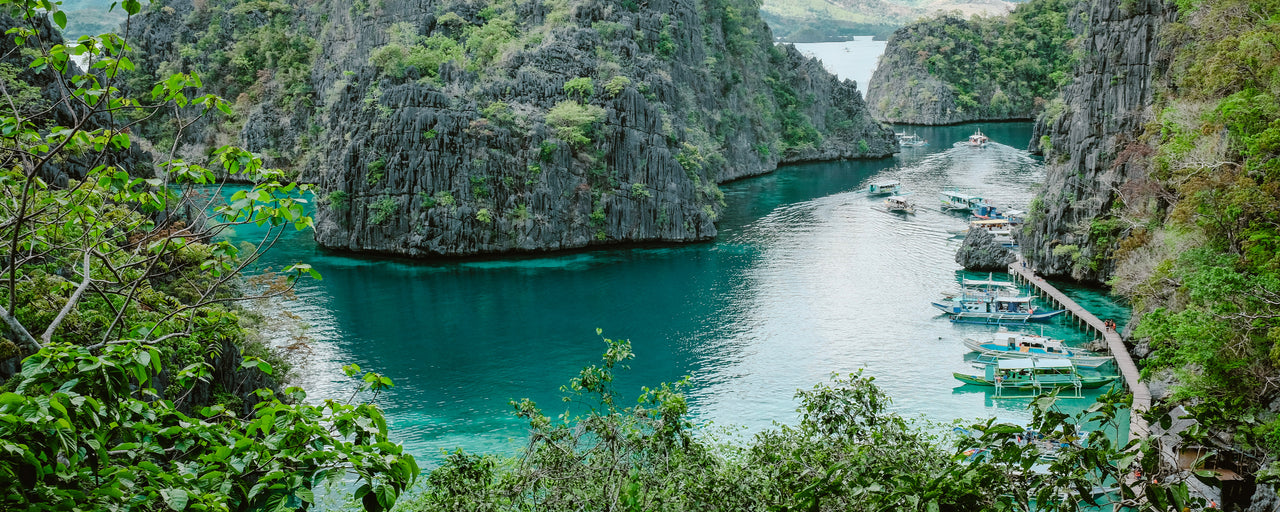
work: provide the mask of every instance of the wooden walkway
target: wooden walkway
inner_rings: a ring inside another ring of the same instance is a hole
[[[1107,328],[1101,320],[1043,279],[1034,275],[1033,270],[1025,266],[1024,261],[1020,258],[1009,269],[1009,273],[1015,278],[1032,286],[1042,295],[1050,300],[1078,322],[1102,335],[1115,359],[1115,363],[1133,397],[1132,409],[1130,416],[1130,439],[1145,439],[1151,431],[1142,414],[1151,408],[1151,394],[1146,384],[1140,381],[1140,375],[1119,334]]]

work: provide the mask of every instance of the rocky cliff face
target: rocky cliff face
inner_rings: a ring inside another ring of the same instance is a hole
[[[1151,120],[1153,99],[1152,79],[1169,66],[1168,53],[1162,51],[1158,35],[1163,24],[1173,21],[1177,9],[1161,0],[1103,0],[1084,4],[1071,15],[1071,23],[1084,35],[1081,42],[1084,58],[1078,63],[1071,81],[1062,92],[1060,106],[1049,110],[1038,119],[1032,145],[1045,153],[1047,172],[1043,192],[1034,200],[1022,243],[1024,256],[1044,274],[1099,281],[1110,275],[1114,263],[1104,255],[1115,238],[1115,227],[1102,220],[1115,201],[1122,185],[1146,173],[1147,163],[1131,156],[1135,153],[1150,154],[1137,140],[1146,123]]]
[[[984,229],[971,228],[957,251],[955,261],[967,270],[978,271],[1006,271],[1010,265],[1016,261],[1016,255],[1013,249],[1008,248],[996,241],[995,237],[991,232]]]
[[[878,119],[899,123],[937,125],[990,120],[1032,119],[1045,97],[1051,97],[1065,76],[1070,56],[1067,43],[1074,35],[1066,22],[1066,15],[1071,3],[1065,0],[1032,0],[1006,16],[965,18],[946,13],[918,21],[896,31],[890,39],[868,86],[867,100]]]
[[[222,71],[215,83],[243,100],[240,118],[197,130],[193,147],[233,133],[251,149],[271,156],[321,187],[316,240],[331,248],[421,256],[442,256],[567,249],[614,242],[699,240],[713,237],[722,195],[716,184],[773,170],[780,163],[889,155],[896,147],[891,131],[871,119],[853,82],[838,80],[788,46],[774,46],[753,2],[656,0],[645,3],[580,0],[494,2],[381,0],[371,3],[319,2],[301,5],[176,0],[152,9],[141,24],[147,36],[142,48],[154,69],[211,67]],[[195,53],[211,33],[236,41],[226,56],[260,68],[246,73]],[[307,50],[308,64],[298,65],[276,45],[242,48],[253,37]],[[278,66],[259,55],[275,51]],[[305,34],[282,29],[311,26]]]

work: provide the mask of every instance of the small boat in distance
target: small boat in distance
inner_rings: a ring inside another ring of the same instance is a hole
[[[972,147],[984,147],[990,139],[978,129],[974,134],[969,137],[969,145]]]
[[[894,195],[884,199],[884,206],[887,211],[895,213],[915,214],[915,204],[908,201],[904,196],[898,195]]]
[[[870,195],[894,195],[899,193],[902,191],[901,182],[891,180],[889,181],[875,182],[870,184],[867,193]]]
[[[903,133],[898,134],[899,145],[903,147],[918,147],[928,145],[928,142],[914,134],[907,135]]]
[[[1112,376],[1085,377],[1080,374],[1070,360],[1058,358],[1048,359],[1000,359],[994,364],[987,366],[984,375],[972,375],[960,373],[953,373],[953,377],[966,384],[995,387],[995,398],[1022,398],[1033,397],[1053,389],[1068,388],[1075,390],[1075,396],[1059,395],[1060,398],[1070,397],[1077,398],[1082,397],[1080,389],[1095,389],[1114,382],[1118,377]],[[1005,390],[1032,391],[1033,395],[1013,396],[1003,396]]]

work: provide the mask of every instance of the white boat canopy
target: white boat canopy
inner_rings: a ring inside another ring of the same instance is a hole
[[[1025,359],[1000,359],[998,362],[999,369],[1004,370],[1035,369],[1068,369],[1074,367],[1074,363],[1068,359],[1060,358],[1033,358]]]

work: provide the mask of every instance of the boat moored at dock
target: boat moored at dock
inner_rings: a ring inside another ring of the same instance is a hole
[[[980,354],[978,362],[989,362],[1003,358],[1017,359],[1040,358],[1060,358],[1070,360],[1078,367],[1095,369],[1113,361],[1113,357],[1096,354],[1067,347],[1062,341],[1040,335],[1006,332],[998,332],[990,339],[965,338],[963,342],[966,347]]]
[[[1035,297],[1027,296],[1011,296],[999,294],[966,292],[952,299],[941,302],[932,302],[934,307],[951,316],[953,322],[970,323],[976,320],[980,323],[991,323],[1044,321],[1064,313],[1066,310],[1042,310],[1030,303]]]
[[[993,387],[997,398],[1023,398],[1037,396],[1045,392],[1056,389],[1069,389],[1075,392],[1075,397],[1081,397],[1080,391],[1084,389],[1095,389],[1112,383],[1119,377],[1115,376],[1082,376],[1070,360],[1058,358],[1032,358],[1030,359],[1000,359],[994,364],[988,365],[983,375],[973,375],[961,373],[953,373],[954,378],[966,384]],[[1008,396],[1003,393],[1010,390],[1021,391],[1031,391],[1032,395]]]

